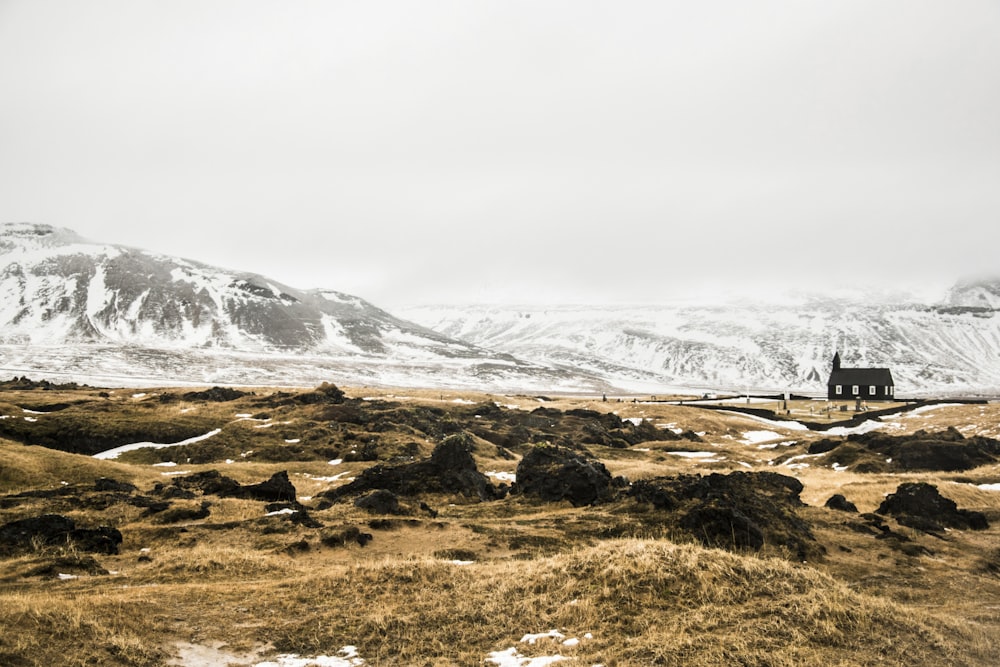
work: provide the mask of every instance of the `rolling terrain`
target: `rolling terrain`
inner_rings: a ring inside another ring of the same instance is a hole
[[[865,428],[813,433],[792,419],[770,419],[663,403],[430,390],[392,391],[322,385],[311,390],[148,387],[137,389],[73,387],[23,381],[0,384],[0,662],[14,667],[99,664],[126,667],[442,665],[802,665],[993,665],[997,663],[1000,497],[1000,415],[995,404],[931,405],[882,418]],[[822,400],[791,403],[792,417],[813,415]]]

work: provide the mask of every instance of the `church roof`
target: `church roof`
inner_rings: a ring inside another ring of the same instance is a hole
[[[832,371],[828,382],[828,386],[837,385],[859,385],[894,386],[894,382],[889,368],[842,368],[837,370]]]

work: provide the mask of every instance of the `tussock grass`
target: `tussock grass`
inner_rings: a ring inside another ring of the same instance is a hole
[[[0,493],[15,493],[29,489],[54,488],[65,482],[69,484],[90,483],[101,477],[111,477],[136,484],[143,483],[153,478],[150,472],[114,462],[98,461],[88,456],[67,453],[38,446],[28,446],[0,439],[0,459],[3,463],[0,467]]]
[[[92,665],[129,665],[140,667],[162,665],[167,656],[158,643],[148,641],[158,626],[158,619],[150,617],[147,612],[149,599],[124,599],[116,595],[91,594],[71,597],[0,593],[0,663],[12,667],[40,667],[44,665],[61,665],[67,667],[82,667]]]
[[[125,539],[119,556],[80,554],[49,548],[0,560],[0,665],[163,665],[181,642],[242,652],[264,650],[328,656],[353,643],[369,665],[481,665],[488,653],[514,647],[525,656],[564,654],[568,665],[938,665],[1000,665],[1000,648],[994,645],[1000,617],[990,602],[1000,591],[996,528],[931,536],[889,522],[906,544],[853,530],[860,517],[821,508],[828,496],[842,492],[864,512],[873,510],[904,481],[928,481],[963,508],[978,509],[1000,520],[1000,493],[979,490],[972,484],[1000,478],[1000,471],[983,469],[957,474],[861,474],[816,467],[794,470],[766,463],[775,456],[805,453],[810,434],[788,434],[796,446],[769,451],[739,442],[747,430],[770,429],[751,419],[679,406],[562,398],[541,403],[538,399],[454,392],[360,389],[354,396],[380,395],[416,408],[466,409],[467,401],[602,410],[706,433],[704,442],[651,442],[625,450],[595,446],[591,450],[615,473],[634,478],[746,469],[737,462],[798,477],[804,484],[802,513],[827,551],[825,558],[805,565],[778,558],[776,548],[747,556],[703,548],[672,532],[662,511],[626,500],[583,509],[517,496],[489,504],[431,494],[420,497],[439,513],[417,512],[401,517],[374,516],[346,502],[309,513],[324,526],[310,529],[283,517],[265,517],[264,502],[214,496],[175,501],[176,508],[211,503],[209,517],[164,524],[127,502],[102,508],[74,506],[73,497],[12,502],[0,516],[5,520],[56,510],[86,524],[120,527]],[[131,482],[148,494],[156,482],[171,483],[161,472],[217,470],[245,484],[261,481],[286,469],[301,496],[314,496],[375,463],[361,460],[327,465],[368,439],[379,439],[381,456],[425,456],[437,436],[421,436],[408,424],[332,427],[314,406],[256,407],[255,397],[228,403],[161,402],[155,389],[139,400],[120,390],[64,410],[99,408],[92,417],[113,430],[135,416],[150,423],[178,418],[224,424],[219,438],[191,449],[156,450],[109,462],[0,440],[0,493],[91,483],[100,476]],[[905,429],[947,427],[949,420],[993,419],[992,408],[945,408],[905,421]],[[515,470],[518,457],[504,458],[495,446],[475,438],[479,470]],[[573,647],[545,638],[533,646],[519,641],[524,634],[555,630],[582,641]],[[726,460],[712,464],[666,455],[672,449],[718,451]],[[372,543],[324,543],[324,535],[372,532]],[[74,403],[72,394],[10,398],[11,410],[31,399]],[[254,421],[236,421],[236,413],[264,414],[276,425],[258,430]],[[162,457],[182,464],[176,469],[151,468]],[[264,446],[268,456],[238,456]],[[80,577],[60,582],[61,567]]]
[[[0,656],[10,665],[158,665],[175,639],[255,647],[272,642],[278,651],[307,655],[332,654],[344,644],[358,644],[362,656],[372,665],[479,664],[489,652],[516,646],[523,655],[563,654],[581,665],[777,665],[832,664],[988,665],[1000,658],[986,626],[941,618],[923,610],[855,591],[826,574],[782,560],[739,555],[659,540],[611,540],[528,561],[492,560],[459,567],[432,557],[380,557],[348,563],[327,563],[323,551],[301,559],[218,546],[152,550],[153,563],[120,576],[87,578],[55,584],[47,591],[0,593]],[[567,637],[593,636],[572,648],[545,639],[534,645],[518,643],[523,634],[557,629]]]
[[[487,652],[514,645],[523,634],[557,628],[568,636],[594,635],[571,651],[550,644],[537,649],[575,654],[581,664],[637,665],[644,664],[701,665],[732,664],[788,665],[811,664],[941,664],[978,664],[990,650],[982,631],[949,623],[888,601],[853,592],[827,575],[778,560],[756,558],[658,541],[622,540],[526,562],[497,562],[458,567],[426,559],[375,562],[357,565],[332,577],[315,577],[290,588],[274,638],[279,649],[314,654],[351,642],[377,664],[419,664],[430,655],[447,658],[457,664],[477,664]],[[337,603],[346,599],[357,600],[357,604]],[[321,606],[317,598],[331,601]]]

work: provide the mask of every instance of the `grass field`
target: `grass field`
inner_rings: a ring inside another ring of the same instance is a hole
[[[345,388],[347,403],[330,404],[312,394],[261,389],[231,401],[183,399],[184,390],[80,390],[0,392],[0,524],[54,512],[85,526],[112,525],[124,537],[118,554],[84,553],[72,544],[36,545],[0,556],[0,665],[539,665],[555,663],[570,665],[1000,665],[1000,490],[1000,468],[994,463],[959,472],[860,472],[807,455],[807,445],[825,435],[741,415],[662,403],[582,397],[503,396],[455,392]],[[635,480],[691,474],[768,471],[795,477],[804,485],[797,515],[809,524],[822,555],[801,563],[776,543],[753,551],[706,549],[665,512],[624,497],[584,508],[515,494],[492,502],[438,493],[403,499],[406,514],[376,515],[343,501],[321,509],[315,498],[375,465],[423,459],[447,433],[471,433],[477,469],[505,480],[535,439],[580,438],[553,411],[591,410],[698,435],[698,439],[647,440],[633,445],[584,445],[611,473]],[[284,470],[317,527],[300,524],[254,500],[234,497],[174,498],[171,510],[209,507],[205,517],[165,522],[145,509],[89,490],[100,477],[131,483],[143,495],[186,475],[211,469],[249,485]],[[960,507],[985,513],[991,528],[929,534],[888,521],[895,538],[882,540],[858,529],[858,517],[822,507],[831,494],[842,493],[866,514],[905,481],[929,481]],[[953,427],[966,435],[997,436],[1000,405],[951,405],[885,419],[884,432],[900,434]],[[219,434],[188,445],[134,450],[109,461],[30,444],[34,428],[40,438],[63,438],[73,450],[74,429],[83,429],[90,447],[124,438],[166,445],[217,430]],[[500,434],[499,418],[511,412],[523,420]],[[483,405],[499,406],[504,415],[474,412]]]

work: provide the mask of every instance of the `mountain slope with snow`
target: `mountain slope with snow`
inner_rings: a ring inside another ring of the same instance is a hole
[[[889,303],[847,297],[811,296],[780,304],[749,303],[642,306],[451,306],[410,308],[393,315],[357,297],[330,290],[299,290],[254,273],[233,271],[117,245],[90,243],[68,230],[33,224],[0,224],[0,372],[59,374],[76,379],[103,378],[118,384],[132,381],[249,384],[306,384],[326,380],[344,383],[468,387],[486,390],[599,391],[619,389],[659,394],[674,388],[823,392],[834,352],[840,351],[845,366],[891,367],[899,396],[932,393],[998,393],[1000,384],[1000,281],[978,280],[958,283],[939,304]]]
[[[406,309],[400,314],[445,334],[540,363],[565,364],[602,375],[614,384],[630,386],[685,386],[739,390],[747,387],[765,390],[824,392],[832,357],[839,350],[847,366],[891,367],[899,395],[933,392],[991,393],[1000,388],[1000,318],[995,308],[954,306],[968,297],[981,304],[979,295],[990,288],[979,285],[973,287],[973,295],[962,295],[962,285],[953,290],[945,305],[871,305],[840,299],[812,297],[795,304],[771,305],[741,303],[723,306],[507,307],[425,307]]]
[[[275,365],[280,357],[306,383],[315,379],[304,365],[325,369],[321,378],[335,374],[349,382],[355,376],[369,381],[439,384],[481,382],[485,388],[508,380],[513,386],[562,386],[572,388],[601,386],[594,378],[518,361],[508,354],[496,354],[396,317],[359,298],[331,290],[299,290],[253,273],[232,271],[123,246],[87,242],[69,230],[44,225],[19,223],[0,225],[0,343],[5,349],[0,367],[37,371],[40,359],[49,359],[49,366],[75,375],[135,373],[144,377],[225,382],[254,381],[233,355],[256,355],[267,360],[242,365]]]

